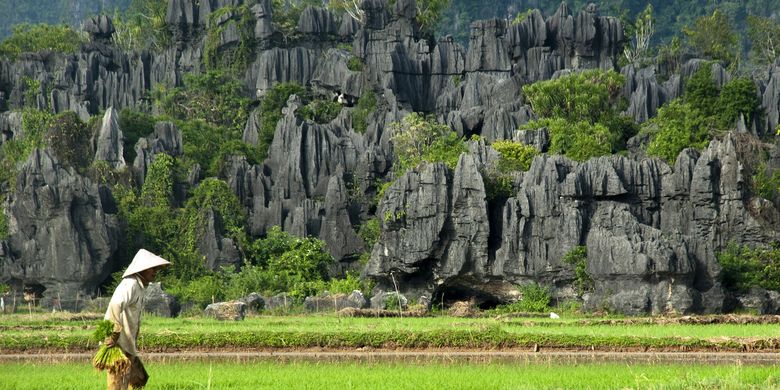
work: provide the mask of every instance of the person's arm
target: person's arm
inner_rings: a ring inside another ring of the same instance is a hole
[[[131,290],[122,282],[120,282],[109,303],[106,318],[114,324],[113,333],[103,341],[106,345],[111,346],[117,342],[123,329],[122,325],[124,316],[124,311],[128,301],[131,297]]]

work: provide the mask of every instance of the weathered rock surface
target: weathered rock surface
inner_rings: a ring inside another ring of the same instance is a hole
[[[354,291],[348,295],[343,293],[335,294],[324,294],[320,296],[314,296],[306,297],[304,301],[304,309],[311,313],[322,312],[327,312],[334,313],[346,307],[360,309],[367,307],[368,301],[360,291]]]
[[[234,301],[213,303],[207,306],[204,311],[204,316],[226,321],[224,320],[240,321],[244,319],[247,305],[241,301],[236,300]]]
[[[587,246],[595,288],[584,299],[587,308],[611,308],[625,313],[714,312],[728,309],[735,298],[753,306],[754,297],[731,298],[720,285],[716,253],[730,242],[762,246],[777,240],[780,216],[773,201],[754,197],[750,191],[753,158],[741,149],[739,136],[723,136],[703,151],[684,150],[673,167],[659,161],[643,159],[642,149],[650,141],[641,135],[628,142],[632,158],[606,157],[578,163],[559,156],[538,156],[528,172],[511,174],[514,189],[508,199],[488,202],[482,173],[499,159],[489,142],[513,138],[546,151],[551,140],[548,131],[517,131],[518,127],[536,117],[521,94],[523,85],[586,68],[615,69],[625,41],[619,19],[600,16],[594,5],[573,11],[563,3],[551,17],[534,10],[518,25],[497,19],[474,22],[468,49],[448,38],[437,40],[422,30],[414,18],[416,1],[363,0],[364,24],[319,8],[306,8],[291,36],[273,24],[271,0],[251,2],[255,51],[241,77],[248,98],[260,99],[278,82],[295,82],[309,87],[317,98],[346,97],[346,106],[332,122],[318,125],[295,114],[304,102],[292,96],[276,128],[267,159],[254,165],[241,156],[227,156],[221,174],[246,212],[248,234],[258,238],[275,225],[294,235],[322,238],[338,262],[333,275],[356,267],[364,245],[356,232],[368,218],[379,218],[382,232],[363,274],[379,281],[379,290],[396,291],[418,302],[468,300],[487,305],[517,300],[517,285],[535,281],[551,286],[557,298],[573,298],[574,269],[561,258],[576,245]],[[219,9],[249,4],[242,0],[169,0],[167,17],[174,44],[160,53],[143,52],[125,53],[112,43],[113,23],[105,16],[88,19],[83,26],[92,39],[75,54],[24,53],[14,62],[0,59],[0,144],[24,137],[20,113],[5,111],[34,106],[57,113],[72,109],[85,121],[105,109],[104,122],[95,137],[95,159],[123,169],[122,131],[116,123],[116,109],[150,110],[148,96],[157,86],[182,86],[185,72],[203,72],[207,24],[226,26],[217,39],[216,54],[233,48],[242,39],[233,22],[241,15],[231,11],[212,18]],[[46,151],[38,151],[22,166],[15,188],[0,184],[0,191],[8,191],[3,207],[9,226],[9,238],[0,241],[0,283],[34,286],[50,299],[58,293],[91,295],[117,266],[117,248],[123,234],[111,190],[59,165]],[[415,111],[431,113],[463,136],[480,135],[453,170],[441,164],[423,164],[397,177],[391,168],[394,159],[390,124]],[[684,62],[678,75],[628,66],[621,70],[626,80],[622,93],[629,105],[624,113],[643,123],[653,117],[661,105],[683,94],[686,81],[702,66],[708,66],[719,87],[731,78],[721,65],[696,59]],[[152,133],[135,144],[136,158],[128,168],[137,186],[143,184],[149,165],[160,152],[179,157],[185,153],[182,133],[170,122],[159,122]],[[199,234],[198,247],[209,267],[240,264],[240,252],[224,231],[220,216],[212,210]],[[780,65],[775,64],[759,83],[765,114],[759,122],[739,121],[738,131],[771,137],[780,117]],[[376,96],[376,109],[368,115],[365,133],[354,132],[352,103],[370,89]],[[195,165],[174,191],[178,206],[203,177],[201,167]],[[263,119],[256,108],[245,126],[243,141],[257,146]],[[288,308],[293,300],[282,296],[266,299],[268,309]],[[780,168],[780,147],[771,148],[767,173]],[[382,182],[395,180],[377,206],[371,202]],[[347,69],[352,55],[362,62],[362,70]],[[29,90],[27,79],[41,83],[37,90]],[[352,43],[352,51],[344,50],[343,43]]]
[[[180,306],[176,298],[162,290],[161,283],[155,282],[150,284],[145,288],[144,295],[144,312],[153,314],[157,316],[171,318],[177,316],[180,310]]]
[[[16,180],[16,186],[8,196],[4,207],[9,229],[8,250],[0,259],[0,280],[8,281],[13,285],[37,286],[38,293],[42,290],[44,301],[62,297],[62,309],[72,310],[76,295],[89,296],[94,293],[94,288],[102,283],[112,270],[111,263],[119,244],[121,231],[115,202],[109,190],[79,175],[71,168],[66,169],[46,150],[36,149],[21,168]]]

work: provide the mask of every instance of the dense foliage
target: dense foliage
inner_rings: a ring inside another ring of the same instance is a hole
[[[574,160],[583,161],[589,158],[613,153],[621,149],[623,142],[635,133],[633,121],[620,115],[617,107],[624,77],[614,71],[586,70],[551,80],[537,82],[523,87],[523,91],[539,119],[523,125],[523,129],[534,129],[547,128],[551,138],[550,152],[566,155]]]
[[[247,3],[239,6],[226,6],[219,9],[209,15],[209,19],[204,47],[203,57],[206,68],[212,70],[228,70],[237,75],[242,75],[253,59],[255,46],[254,33],[255,20]],[[227,48],[220,48],[219,44],[225,32],[235,28],[239,36],[239,41]]]
[[[91,140],[93,136],[93,130],[81,121],[76,113],[72,111],[66,111],[55,116],[50,120],[45,140],[60,163],[82,170],[91,164],[95,152],[91,149]]]
[[[23,163],[30,155],[34,149],[45,147],[45,136],[52,118],[50,113],[33,109],[26,109],[22,115],[22,127],[24,136],[6,141],[0,147],[0,183],[7,182],[13,186],[15,182],[19,164]]]
[[[79,50],[81,44],[84,40],[83,36],[67,25],[29,24],[21,24],[13,27],[13,34],[9,37],[0,43],[0,56],[5,56],[13,60],[20,54],[24,52],[36,52],[44,50],[65,53],[74,53]]]
[[[367,129],[368,117],[376,108],[377,103],[375,93],[370,89],[366,89],[359,98],[355,109],[351,112],[353,130],[361,134],[365,133]]]
[[[401,173],[416,166],[423,161],[430,162],[443,162],[451,169],[455,168],[461,153],[467,152],[467,146],[457,133],[445,125],[437,123],[434,117],[430,116],[426,117],[417,113],[412,113],[403,118],[401,122],[391,122],[392,141],[395,155],[397,159],[396,170]]]
[[[215,175],[221,171],[226,157],[230,155],[244,155],[252,162],[261,161],[264,157],[257,148],[242,141],[243,130],[249,115],[250,99],[244,96],[241,82],[221,71],[209,71],[202,74],[186,74],[184,80],[184,86],[170,89],[159,89],[155,94],[155,103],[163,114],[175,120],[183,135],[185,158],[205,168],[208,174]]]
[[[277,122],[283,117],[282,110],[286,105],[288,100],[291,95],[305,96],[307,92],[305,88],[296,83],[279,83],[266,92],[261,102],[259,115],[262,120],[259,131],[258,144],[258,154],[259,160],[263,160],[268,155],[268,151],[274,138]]]
[[[647,150],[648,155],[660,157],[673,165],[678,154],[685,148],[705,148],[714,134],[734,128],[738,118],[742,115],[748,125],[760,112],[760,103],[757,96],[757,88],[753,81],[746,78],[734,78],[723,86],[722,90],[718,89],[711,74],[711,67],[705,64],[686,82],[684,95],[661,107],[656,117],[644,124],[644,131],[650,133],[652,138]]]
[[[125,12],[115,7],[112,19],[116,31],[113,36],[115,43],[125,50],[137,50],[150,49],[155,52],[160,52],[170,46],[173,41],[172,34],[166,23],[167,1],[151,0],[131,0],[129,6]]]
[[[757,287],[780,292],[780,248],[776,247],[766,248],[752,248],[731,243],[726,249],[718,254],[717,258],[722,268],[721,276],[724,286],[733,290],[743,292],[753,287]]]

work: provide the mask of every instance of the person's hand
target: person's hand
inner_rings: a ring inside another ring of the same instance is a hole
[[[120,336],[120,332],[114,332],[109,336],[104,339],[104,343],[107,347],[111,347],[115,345]]]

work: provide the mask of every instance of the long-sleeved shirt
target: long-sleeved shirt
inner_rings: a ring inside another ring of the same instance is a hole
[[[110,301],[104,318],[111,321],[114,325],[114,332],[120,332],[120,336],[116,343],[127,353],[133,355],[138,355],[137,344],[136,345],[139,330],[144,300],[144,286],[140,279],[137,275],[131,275],[122,280],[114,292]]]

